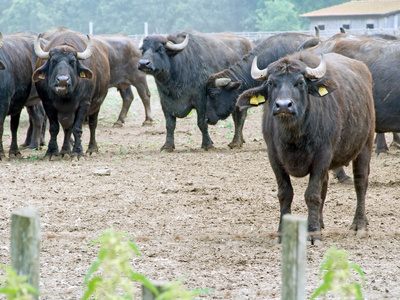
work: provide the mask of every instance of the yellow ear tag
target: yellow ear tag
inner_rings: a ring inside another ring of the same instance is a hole
[[[319,88],[318,92],[321,97],[327,95],[328,93],[327,89],[324,87],[319,87]]]
[[[82,78],[86,78],[86,76],[85,72],[81,71],[80,75],[78,75]]]
[[[250,99],[250,104],[253,105],[258,105],[265,102],[265,100],[264,96],[263,96],[259,94],[258,96],[254,96],[251,98]]]

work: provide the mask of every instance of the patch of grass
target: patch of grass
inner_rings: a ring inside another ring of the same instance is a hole
[[[140,253],[136,245],[129,240],[131,239],[125,232],[117,232],[112,229],[106,229],[99,238],[89,244],[89,246],[100,245],[99,253],[95,262],[93,263],[85,277],[84,283],[86,290],[82,300],[93,299],[112,299],[116,300],[123,299],[134,299],[135,294],[134,287],[136,282],[140,283],[149,289],[157,296],[156,300],[177,299],[193,299],[195,295],[207,292],[209,290],[201,290],[187,291],[182,285],[182,280],[173,282],[162,288],[161,292],[155,287],[145,275],[135,272],[130,263],[134,256],[140,256]]]
[[[12,268],[4,265],[0,267],[6,271],[6,274],[0,279],[0,283],[3,285],[0,288],[0,294],[5,294],[8,300],[31,300],[33,299],[32,295],[39,295],[38,291],[30,284],[28,282],[28,276],[21,276],[16,273]]]
[[[363,299],[361,285],[354,281],[353,271],[361,277],[362,284],[365,284],[364,274],[360,267],[357,265],[348,261],[349,254],[344,250],[337,249],[336,246],[332,246],[324,256],[320,270],[318,275],[323,276],[323,282],[315,291],[310,298],[311,300],[316,299],[317,296],[321,294],[326,297],[328,293],[335,295],[335,299],[356,299],[361,300]]]

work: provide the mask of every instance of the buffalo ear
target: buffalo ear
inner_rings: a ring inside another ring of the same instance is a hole
[[[327,95],[333,91],[337,88],[335,83],[334,82],[330,80],[325,80],[327,81],[317,81],[309,83],[308,88],[308,93],[316,97],[323,97]]]
[[[267,96],[263,89],[258,87],[259,88],[256,88],[250,89],[244,92],[240,95],[239,96],[237,100],[236,105],[239,109],[240,110],[242,110],[249,107],[258,106],[265,103],[267,98]]]
[[[227,83],[229,84],[226,86],[226,88],[229,92],[230,91],[231,91],[239,89],[242,84],[242,82],[240,79],[239,81]]]
[[[5,70],[6,68],[5,64],[1,61],[0,62],[0,70]]]
[[[93,72],[89,69],[85,67],[81,64],[79,64],[78,71],[78,73],[79,77],[85,79],[89,79],[89,80],[93,78]]]
[[[45,64],[36,70],[35,71],[32,76],[32,80],[35,82],[39,82],[38,81],[46,78],[45,73],[46,68],[47,70],[47,61]]]

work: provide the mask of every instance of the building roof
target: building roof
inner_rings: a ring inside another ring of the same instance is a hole
[[[340,16],[347,16],[370,15],[383,15],[395,13],[400,11],[400,0],[365,0],[361,1],[353,1],[317,10],[313,11],[300,15],[300,17],[317,17]]]

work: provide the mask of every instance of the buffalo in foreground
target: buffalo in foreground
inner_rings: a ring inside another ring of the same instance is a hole
[[[280,218],[278,234],[281,230],[282,215],[290,214],[293,194],[290,176],[301,177],[309,175],[309,183],[305,193],[305,199],[308,209],[308,228],[310,240],[314,244],[319,244],[321,239],[321,230],[324,226],[323,217],[323,207],[328,188],[329,170],[347,165],[352,161],[355,187],[357,198],[357,207],[350,230],[361,236],[367,229],[367,219],[365,209],[365,200],[368,183],[369,169],[374,136],[374,105],[372,95],[372,80],[370,72],[364,63],[333,53],[320,57],[308,51],[304,51],[286,57],[269,65],[267,69],[258,70],[256,58],[253,63],[252,76],[260,80],[267,80],[262,86],[248,90],[239,96],[237,104],[241,109],[265,103],[262,129],[267,147],[270,164],[275,174],[278,186],[278,195],[280,206]]]
[[[207,95],[207,111],[206,113],[207,123],[213,125],[219,121],[227,118],[232,114],[235,127],[235,133],[232,142],[227,145],[231,148],[241,148],[244,142],[243,133],[243,128],[247,114],[247,110],[240,111],[236,106],[236,99],[242,92],[250,88],[261,85],[261,83],[253,79],[250,74],[251,66],[254,57],[257,56],[260,68],[265,68],[271,63],[288,54],[294,53],[299,46],[306,42],[316,41],[312,35],[290,32],[285,33],[280,33],[263,39],[258,42],[255,48],[247,54],[239,61],[233,64],[228,68],[210,76],[207,81],[206,89]]]
[[[197,124],[202,133],[202,147],[206,150],[213,148],[213,143],[209,135],[206,120],[206,81],[210,75],[226,68],[233,63],[237,61],[245,54],[252,49],[252,45],[247,39],[231,34],[204,34],[193,31],[187,31],[166,37],[159,35],[150,35],[144,39],[141,46],[142,52],[142,57],[139,61],[138,66],[141,71],[154,76],[160,97],[162,109],[166,120],[167,135],[165,144],[160,149],[169,152],[175,150],[174,134],[176,123],[176,118],[185,118],[194,107],[197,113]]]
[[[32,77],[35,82],[38,93],[43,103],[50,125],[50,137],[46,157],[71,155],[75,158],[79,158],[84,155],[81,142],[82,130],[82,123],[88,118],[90,133],[90,140],[87,153],[91,154],[98,151],[95,135],[100,107],[107,93],[110,76],[107,49],[102,43],[93,43],[88,35],[86,39],[72,32],[64,32],[54,37],[46,46],[44,50],[40,47],[40,34],[35,43],[35,52],[39,58],[37,62],[36,69]],[[64,140],[60,153],[57,142],[57,136],[59,132],[60,123],[64,131]],[[74,137],[74,142],[72,152],[70,142],[72,133]]]

